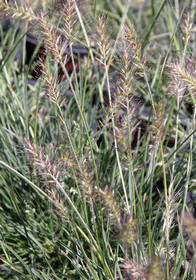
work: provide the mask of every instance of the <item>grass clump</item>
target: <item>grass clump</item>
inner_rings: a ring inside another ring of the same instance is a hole
[[[0,147],[1,151],[0,166],[0,237],[0,278],[7,279],[195,279],[195,180],[195,80],[194,39],[194,8],[191,1],[160,2],[156,7],[154,1],[100,1],[94,2],[69,0],[65,1],[32,1],[1,1],[0,52],[1,109],[0,120]]]

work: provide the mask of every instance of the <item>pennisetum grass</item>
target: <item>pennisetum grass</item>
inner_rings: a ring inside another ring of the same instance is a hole
[[[155,1],[96,1],[92,3],[85,1],[68,0],[64,1],[0,1],[0,85],[0,232],[0,279],[189,279],[195,279],[195,191],[195,94],[194,23],[192,19],[195,13],[192,1],[161,1],[156,8]]]

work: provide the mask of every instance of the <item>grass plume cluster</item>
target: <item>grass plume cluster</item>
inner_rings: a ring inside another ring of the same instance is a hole
[[[163,279],[196,279],[195,244],[195,170],[196,166],[195,143],[195,96],[196,86],[195,63],[195,34],[194,17],[196,12],[192,1],[156,1],[120,1],[78,1],[74,0],[60,1],[2,1],[0,3],[0,81],[1,85],[0,102],[0,279],[144,279],[148,280]],[[35,45],[30,55],[29,43]]]

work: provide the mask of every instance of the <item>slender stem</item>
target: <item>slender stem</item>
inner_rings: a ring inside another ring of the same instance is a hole
[[[179,114],[180,102],[180,98],[181,97],[177,96],[177,108],[176,123],[176,128],[175,139],[174,150],[177,151],[177,147],[178,135],[179,119]],[[173,181],[173,178],[175,170],[176,156],[176,151],[173,155],[172,173],[171,174],[171,181]]]
[[[149,211],[148,228],[148,249],[149,257],[151,257],[152,251],[152,235],[151,231],[152,221],[151,222],[152,216],[152,198],[153,186],[153,182],[155,166],[156,156],[159,144],[158,142],[155,146],[151,159],[151,160],[147,177],[150,178],[150,186],[149,203]]]
[[[76,1],[74,1],[75,5],[75,9],[80,23],[82,28],[82,30],[84,34],[85,39],[87,43],[87,45],[89,49],[91,59],[93,64],[94,64],[94,56],[92,51],[91,46],[86,30],[83,22],[82,17],[77,5]]]
[[[166,259],[167,275],[167,279],[169,279],[169,217],[170,213],[169,212],[168,195],[168,189],[167,184],[166,173],[164,157],[163,145],[163,141],[161,141],[160,146],[161,153],[162,165],[163,172],[164,184],[164,190],[165,196],[164,194],[165,200],[165,205],[166,209],[165,211],[165,215],[166,223],[165,221],[166,227],[165,233],[166,239],[166,246],[167,250]]]

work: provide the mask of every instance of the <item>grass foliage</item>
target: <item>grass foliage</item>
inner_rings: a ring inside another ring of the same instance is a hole
[[[196,221],[194,215],[196,154],[195,149],[196,88],[195,55],[195,1],[138,0],[76,1],[8,1],[0,0],[0,140],[0,279],[144,279],[148,280],[163,279],[196,279],[195,243],[196,239]],[[36,41],[33,52],[27,46],[30,33]]]

